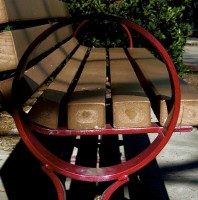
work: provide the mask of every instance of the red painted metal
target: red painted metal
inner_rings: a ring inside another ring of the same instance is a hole
[[[143,127],[137,128],[121,128],[117,129],[113,128],[111,124],[106,124],[106,128],[105,129],[87,130],[70,130],[65,128],[67,127],[62,127],[58,129],[55,129],[55,130],[44,127],[38,126],[40,125],[32,124],[30,121],[29,125],[31,128],[37,132],[48,135],[59,136],[75,136],[82,135],[80,136],[87,135],[107,135],[128,134],[144,134],[148,133],[152,134],[153,133],[157,133],[163,130],[163,127],[154,122],[152,122],[150,127],[149,127],[141,128]],[[173,132],[187,132],[192,131],[193,127],[191,126],[182,126],[180,127],[175,127]]]
[[[125,24],[121,23],[122,26],[126,32],[128,36],[129,40],[129,47],[132,48],[133,47],[133,43],[132,36],[128,28]]]
[[[79,180],[94,182],[99,182],[120,179],[118,178],[127,174],[130,174],[142,168],[149,158],[151,153],[153,157],[153,152],[158,145],[164,138],[163,134],[159,132],[159,134],[153,143],[143,152],[134,158],[126,162],[115,166],[97,169],[78,166],[72,165],[58,158],[48,151],[36,138],[27,125],[23,122],[18,114],[19,112],[16,110],[14,110],[15,119],[19,129],[22,137],[29,149],[31,149],[32,153],[36,155],[43,163],[47,163],[53,170],[63,175]],[[144,161],[144,163],[141,162]]]
[[[129,47],[132,48],[133,46],[133,41],[132,36],[128,28],[125,24],[121,23],[121,25],[124,29],[128,36],[129,40]],[[85,20],[81,22],[75,31],[73,35],[75,38],[77,35],[85,24],[89,22],[91,20]]]
[[[116,190],[117,189],[129,181],[129,180],[128,176],[124,176],[122,177],[106,189],[103,194],[101,198],[103,199],[101,200],[108,200],[111,196]]]
[[[156,38],[143,28],[132,22],[124,19],[114,18],[127,27],[132,29],[138,32],[150,41],[151,43],[157,50],[162,57],[166,65],[169,72],[171,82],[173,105],[165,124],[162,128],[155,123],[152,123],[152,126],[147,128],[123,129],[114,129],[109,125],[103,130],[86,130],[76,131],[64,129],[53,130],[47,129],[27,123],[25,116],[22,112],[20,105],[16,104],[13,111],[13,115],[16,123],[16,125],[23,140],[26,145],[34,155],[52,171],[72,178],[78,180],[90,182],[99,182],[117,180],[104,194],[103,200],[107,200],[115,190],[128,180],[123,178],[141,169],[156,157],[169,140],[174,131],[181,131],[192,130],[192,127],[177,127],[175,128],[177,121],[180,108],[180,89],[178,77],[173,63],[170,57],[164,48]],[[154,132],[158,134],[154,141],[144,150],[138,155],[123,163],[112,166],[99,168],[95,168],[73,165],[59,158],[47,150],[34,135],[34,130],[44,134],[60,136],[83,135],[88,135],[121,134],[141,134],[152,133]],[[14,84],[13,95],[17,94],[16,90],[19,89],[16,84],[18,83],[24,72],[27,64],[27,60],[32,50],[44,39],[46,35],[53,31],[53,27],[48,30],[50,31],[46,31],[34,41],[36,41],[27,50],[19,63],[18,72],[15,77]],[[60,200],[62,197],[61,187],[57,181],[57,180],[53,173],[50,172],[44,168],[49,176],[50,176],[56,187],[58,192],[60,191]],[[107,16],[107,19],[115,19],[113,18]],[[60,27],[64,25],[63,23]]]
[[[60,180],[55,174],[51,168],[47,165],[43,165],[42,168],[42,169],[48,176],[52,181],[55,186],[57,192],[58,200],[66,200],[66,195],[65,190],[63,186],[63,185]]]
[[[83,20],[79,25],[73,34],[73,35],[75,38],[85,24],[89,22],[89,20]]]

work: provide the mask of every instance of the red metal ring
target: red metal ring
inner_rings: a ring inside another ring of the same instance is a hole
[[[167,52],[157,39],[147,31],[143,28],[136,24],[128,20],[120,19],[119,18],[119,22],[130,28],[134,29],[150,41],[157,50],[162,57],[167,66],[169,72],[170,78],[172,84],[173,96],[173,104],[171,112],[169,114],[164,127],[158,133],[158,135],[151,145],[138,155],[124,163],[119,164],[114,166],[101,168],[92,168],[80,166],[73,165],[69,163],[62,160],[47,150],[37,139],[34,135],[31,128],[28,125],[23,118],[20,112],[20,108],[16,107],[14,109],[14,118],[18,129],[24,142],[35,156],[42,162],[49,165],[54,171],[63,175],[68,176],[75,179],[80,180],[92,182],[98,182],[114,180],[118,179],[123,176],[131,174],[142,168],[157,156],[157,155],[163,148],[166,144],[170,138],[173,132],[176,125],[179,113],[180,105],[180,87],[178,77],[173,63],[170,57]]]
[[[133,46],[133,41],[132,36],[128,28],[125,24],[121,23],[121,25],[124,29],[128,36],[129,40],[129,47],[132,48]],[[91,20],[85,20],[81,22],[75,31],[73,35],[75,38],[77,35],[85,24],[89,22]]]

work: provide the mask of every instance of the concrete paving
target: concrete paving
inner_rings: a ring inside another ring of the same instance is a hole
[[[155,176],[148,174],[149,179],[162,179],[164,183],[168,196],[170,200],[198,200],[198,131],[195,127],[192,132],[174,133],[168,143],[158,156],[157,155],[156,161],[160,169],[160,173]],[[11,152],[0,150],[0,168],[9,156]],[[0,182],[0,200],[8,200],[5,190],[1,181]],[[141,183],[141,179],[145,179],[145,177],[139,177]],[[166,199],[168,198],[159,198],[159,200]],[[137,198],[132,198],[135,200],[140,200]],[[157,180],[150,180],[151,182]],[[131,199],[127,198],[127,194],[125,199]]]
[[[9,151],[0,150],[0,168],[1,168],[7,159],[9,157],[10,153]],[[1,180],[1,176],[0,178],[0,200],[8,200],[7,194],[6,194],[3,184]]]
[[[192,132],[176,133],[173,134],[169,142],[157,157],[157,162],[160,168],[161,172],[170,200],[198,200],[198,130],[194,128]]]
[[[198,38],[195,38],[191,37],[193,38],[188,38],[186,45],[184,49],[183,57],[184,63],[188,66],[194,71],[198,71]]]

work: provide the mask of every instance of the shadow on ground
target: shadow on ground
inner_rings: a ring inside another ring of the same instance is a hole
[[[9,200],[41,200],[46,199],[53,200],[57,200],[56,192],[50,180],[41,169],[41,164],[31,153],[26,147],[22,141],[20,141],[3,166],[1,170],[1,177]],[[144,168],[136,173],[130,176],[130,180],[126,185],[128,188],[128,198],[121,187],[112,197],[111,200],[121,200],[128,199],[139,200],[143,199],[160,200],[168,200],[169,198],[163,179],[168,173],[188,170],[198,168],[198,161],[187,163],[181,166],[164,167],[160,169],[156,161],[156,159]],[[95,183],[87,183],[76,181],[72,181],[70,190],[67,192],[68,200],[93,200],[96,195],[102,193],[110,183],[101,183],[96,185]],[[75,145],[79,148],[76,164],[87,166],[93,166],[95,163],[97,148],[94,144],[99,143],[94,135],[82,140],[75,141]],[[100,148],[101,164],[103,166],[113,165],[120,162],[120,157],[119,148],[114,148],[117,140],[118,142],[117,136],[107,136],[103,138],[103,143]],[[126,157],[130,158],[136,155],[150,143],[148,137],[145,135],[133,136],[135,135],[125,135],[123,139]],[[66,150],[69,152],[63,145],[56,144],[61,152]],[[58,142],[53,140],[48,142],[49,149],[52,144]],[[167,176],[166,180],[171,181],[171,177]],[[89,159],[86,157],[89,153]],[[62,139],[60,143],[64,143]],[[88,150],[84,147],[89,147]]]

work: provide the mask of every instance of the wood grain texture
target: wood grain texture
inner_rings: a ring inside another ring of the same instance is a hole
[[[51,25],[46,24],[48,25],[45,25],[34,27],[24,29],[16,30],[5,32],[0,33],[0,71],[11,70],[16,68],[20,59],[27,48],[34,40],[35,38],[45,30],[51,26]],[[72,35],[72,30],[71,26],[66,26],[54,32],[41,43],[41,45],[33,51],[30,58],[34,58],[44,52],[48,50],[63,40]]]
[[[93,48],[84,67],[83,71],[78,81],[78,83],[74,91],[68,104],[68,129],[99,129],[104,128],[106,124],[105,109],[106,75],[106,49],[100,48]]]
[[[13,39],[12,32],[10,31],[8,32],[4,32],[0,33],[0,72],[3,71],[14,69],[15,69],[18,63],[18,60],[16,51]]]
[[[21,92],[24,92],[23,96],[24,98],[23,99],[25,100],[30,97],[35,90],[43,83],[58,66],[78,44],[77,39],[73,38],[68,41],[68,42],[61,46],[55,51],[50,55],[45,58],[39,62],[39,64],[34,66],[25,72],[24,78],[25,80],[24,84],[22,88]],[[11,93],[13,78],[11,78],[7,80],[0,81],[0,90],[3,95],[6,99],[8,101],[12,100],[11,99]]]
[[[73,38],[61,46],[46,57],[34,66],[27,70],[26,71],[23,78],[21,82],[21,91],[23,95],[22,96],[24,100],[20,100],[23,101],[30,97],[33,93],[34,92],[46,81],[59,66],[67,57],[76,46],[78,43],[75,38]]]
[[[170,109],[171,89],[169,77],[168,72],[164,63],[156,58],[155,59],[151,53],[150,58],[148,57],[149,51],[146,50],[140,51],[134,48],[135,49],[129,49],[129,52],[137,64],[143,75],[147,81],[148,85],[150,86],[155,97],[154,97],[157,101],[155,105],[156,115],[161,125],[164,125],[168,115],[168,110]],[[189,86],[183,79],[179,78],[180,83],[181,95],[181,106],[178,120],[177,125],[191,125],[193,126],[198,125],[198,92]]]
[[[68,10],[66,5],[67,4],[63,2],[58,0],[16,0],[18,1],[12,0],[0,0],[0,23],[12,22],[14,21],[29,20],[42,19],[56,17],[65,17],[69,16]]]
[[[5,99],[8,101],[12,100],[11,99],[11,92],[12,88],[13,78],[8,78],[10,79],[7,79],[3,81],[0,82],[0,91]]]
[[[61,71],[56,77],[55,79],[44,92],[35,104],[28,114],[30,120],[35,122],[36,123],[46,127],[54,129],[58,128],[61,117],[66,107],[66,104],[64,104],[63,100],[70,86],[71,85],[76,74],[86,53],[87,49],[86,47],[80,46],[79,48],[72,57],[66,64]],[[61,103],[63,104],[61,107]]]
[[[113,112],[113,123],[115,128],[129,128],[142,127],[146,127],[150,126],[151,122],[151,115],[150,110],[151,112],[150,102],[141,86],[137,77],[123,49],[119,48],[110,49],[110,63],[111,85],[112,92]]]
[[[0,23],[3,23],[8,22],[8,16],[6,6],[5,4],[5,0],[0,0]]]

